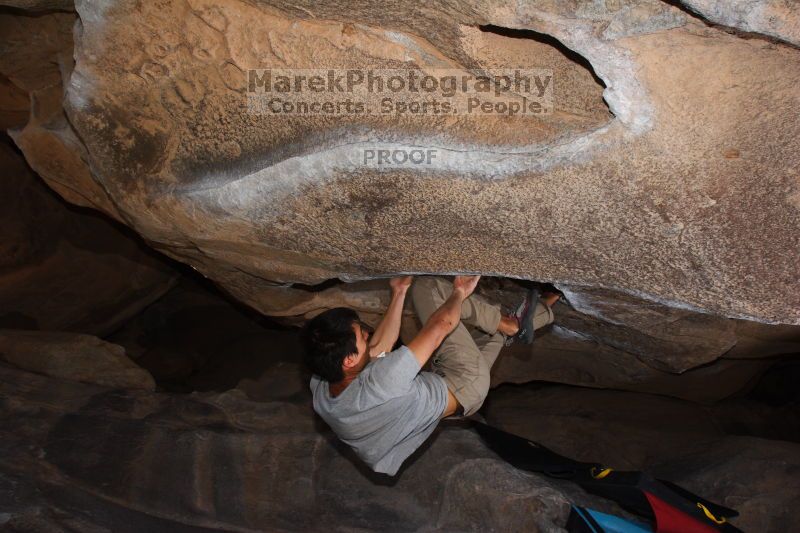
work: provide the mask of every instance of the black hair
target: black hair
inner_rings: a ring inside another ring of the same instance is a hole
[[[356,312],[352,309],[340,307],[328,310],[316,316],[303,327],[301,335],[306,363],[314,374],[331,383],[338,382],[344,378],[342,367],[343,362],[346,356],[358,352],[357,343],[353,325],[359,318]]]

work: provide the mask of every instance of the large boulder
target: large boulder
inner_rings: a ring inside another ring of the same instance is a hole
[[[671,306],[772,323],[800,324],[796,253],[800,217],[797,186],[800,123],[795,112],[800,95],[795,82],[800,56],[794,47],[741,37],[701,23],[674,6],[650,0],[605,4],[543,4],[427,3],[409,17],[366,3],[263,2],[197,0],[158,3],[78,1],[74,69],[68,74],[64,104],[72,133],[62,132],[60,145],[88,166],[47,180],[127,223],[161,251],[190,264],[252,306],[265,311],[275,283],[316,283],[330,278],[359,279],[403,272],[475,271],[582,286],[617,289]],[[524,117],[292,116],[265,116],[246,112],[248,69],[318,67],[394,67],[418,70],[541,66],[554,72],[553,112],[541,118]],[[363,161],[365,148],[437,148],[439,156],[425,168],[378,168]],[[44,166],[44,155],[19,141],[34,167]]]
[[[792,76],[800,62],[796,48],[701,23],[677,7],[647,0],[626,3],[513,6],[475,2],[453,9],[433,2],[412,19],[392,16],[366,3],[338,7],[276,2],[257,4],[195,0],[158,4],[77,2],[77,13],[1,14],[0,24],[9,31],[0,72],[32,101],[29,121],[11,133],[34,169],[69,202],[95,207],[137,230],[148,244],[192,266],[255,309],[295,324],[325,308],[346,304],[374,322],[385,308],[387,294],[381,282],[361,281],[347,285],[301,286],[337,278],[349,281],[406,272],[475,271],[555,283],[566,295],[550,335],[542,335],[532,350],[515,345],[497,364],[495,382],[541,380],[648,391],[702,400],[723,398],[744,388],[767,366],[762,357],[798,352],[799,294],[797,283],[798,214],[797,189],[798,92]],[[318,67],[402,68],[425,74],[447,69],[541,68],[553,73],[552,113],[542,116],[272,115],[248,111],[249,69]],[[437,156],[427,165],[375,166],[362,157],[368,148],[436,148]],[[408,312],[404,332],[413,331],[413,315]]]

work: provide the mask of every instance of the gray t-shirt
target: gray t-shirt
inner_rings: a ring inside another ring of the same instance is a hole
[[[310,385],[313,395],[313,407],[343,442],[351,446],[359,457],[375,471],[395,475],[405,459],[417,449],[434,430],[447,404],[447,389],[444,380],[432,372],[420,372],[419,364],[409,347],[403,346],[398,349],[369,363],[352,383],[336,397],[331,397],[328,382],[316,376],[312,377]]]

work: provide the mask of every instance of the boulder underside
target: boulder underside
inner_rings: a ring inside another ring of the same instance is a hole
[[[337,4],[193,0],[186,2],[77,2],[75,14],[57,13],[29,18],[24,36],[31,41],[43,32],[61,36],[70,16],[76,21],[74,58],[38,47],[49,60],[46,74],[8,66],[3,75],[32,94],[35,104],[29,124],[13,133],[33,168],[69,200],[97,208],[133,227],[155,248],[194,267],[239,299],[267,314],[275,313],[271,295],[276,284],[365,279],[396,274],[474,272],[619,291],[670,306],[769,323],[800,324],[797,255],[800,219],[798,90],[796,80],[800,55],[791,44],[730,32],[692,17],[691,11],[653,0],[562,6],[472,2],[453,5],[436,2],[388,8],[357,2]],[[247,112],[248,70],[319,68],[407,68],[421,74],[439,69],[541,68],[553,73],[553,111],[545,116],[381,115],[261,115]],[[380,166],[365,161],[365,149],[437,149],[431,165]],[[29,46],[8,49],[32,62]]]

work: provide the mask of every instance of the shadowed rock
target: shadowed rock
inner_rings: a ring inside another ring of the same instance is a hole
[[[741,515],[731,523],[745,531],[779,532],[792,530],[795,524],[794,509],[800,501],[800,482],[793,473],[800,465],[800,420],[796,407],[790,404],[751,426],[741,423],[752,409],[759,411],[760,407],[750,402],[721,403],[716,406],[704,407],[688,402],[654,396],[613,391],[584,390],[566,387],[503,387],[492,394],[485,416],[492,424],[546,445],[559,453],[584,461],[599,462],[619,470],[648,470],[655,476],[675,482],[706,498],[738,510]],[[752,437],[769,431],[768,426],[780,426],[780,432],[772,434],[783,441]]]
[[[66,333],[14,330],[0,330],[0,357],[12,364],[22,369],[60,379],[96,384],[113,388],[153,390],[155,386],[154,380],[147,371],[136,365],[126,356],[124,348],[89,335]]]
[[[52,528],[63,521],[123,531],[181,531],[185,528],[310,531],[357,529],[408,531],[428,529],[484,531],[523,527],[529,531],[550,531],[564,526],[570,502],[618,514],[625,514],[606,500],[586,495],[575,484],[516,470],[489,451],[475,432],[462,425],[444,423],[393,479],[371,472],[312,415],[309,395],[295,401],[248,401],[241,391],[184,395],[131,391],[111,391],[100,386],[50,379],[0,365],[0,389],[7,400],[0,405],[6,431],[0,441],[0,499],[10,525],[45,524]],[[578,459],[602,461],[619,468],[656,468],[658,475],[684,483],[689,489],[743,511],[733,524],[761,531],[780,531],[799,492],[791,473],[797,462],[797,443],[727,435],[714,422],[717,416],[684,402],[638,394],[558,388],[539,391],[513,387],[493,393],[487,412],[492,422]],[[13,483],[14,492],[2,488]]]
[[[165,531],[187,526],[223,529],[314,531],[357,528],[409,531],[430,527],[482,530],[507,527],[515,520],[534,531],[548,531],[565,523],[569,501],[579,501],[606,509],[614,508],[602,500],[582,495],[578,489],[519,471],[494,456],[472,430],[446,426],[406,464],[397,479],[372,473],[327,431],[316,425],[310,405],[274,401],[262,403],[247,401],[241,393],[178,395],[109,391],[100,387],[55,380],[0,366],[0,386],[8,400],[1,405],[3,419],[19,429],[0,440],[0,479],[19,479],[17,493],[30,493],[30,499],[14,502],[12,495],[0,490],[0,502],[10,515],[11,523],[24,523],[39,508],[57,507],[76,514],[97,527],[110,527],[116,531],[140,531],[159,517],[152,531]],[[462,480],[493,477],[492,483],[470,489]],[[516,505],[522,495],[519,512],[497,516],[496,510]],[[487,502],[483,512],[465,512],[477,500]],[[41,512],[42,523],[59,521]]]
[[[0,161],[6,172],[0,183],[0,236],[0,328],[35,329],[89,333],[101,335],[109,333],[165,293],[174,284],[177,274],[164,260],[146,248],[132,235],[93,212],[80,212],[57,197],[27,167],[21,156],[5,143],[0,143]]]

